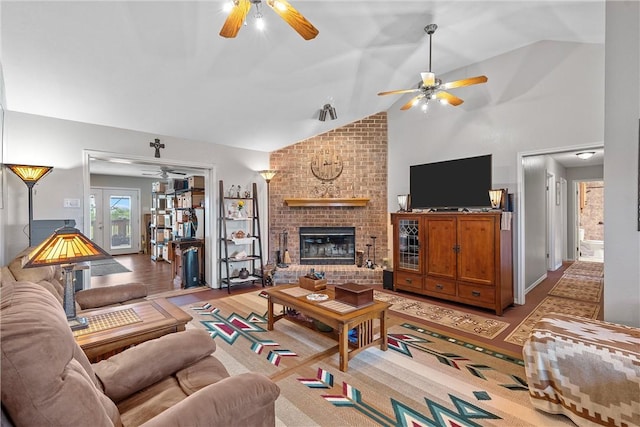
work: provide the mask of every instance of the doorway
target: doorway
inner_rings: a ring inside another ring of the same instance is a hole
[[[604,262],[604,225],[603,221],[604,215],[604,181],[590,180],[581,180],[575,182],[576,200],[575,209],[577,245],[576,246],[575,259],[583,261]]]
[[[217,219],[216,210],[212,209],[215,196],[216,168],[214,164],[171,159],[164,159],[120,153],[114,153],[84,149],[83,154],[83,193],[86,200],[84,218],[91,218],[90,210],[91,178],[91,162],[106,162],[112,165],[128,165],[139,172],[143,169],[148,169],[150,165],[159,168],[163,167],[176,168],[184,168],[198,171],[198,174],[205,176],[205,198],[204,202],[205,212],[210,212],[210,215],[205,215],[204,226],[204,237],[207,254],[204,265],[205,271],[205,280],[209,287],[213,287],[212,278],[217,276],[217,265],[211,261],[217,259],[216,245],[214,245],[214,225]],[[83,228],[86,235],[91,234],[91,226],[90,222],[85,221]],[[87,271],[85,275],[85,283],[90,283],[90,278]]]
[[[90,239],[103,248],[111,255],[132,254],[140,251],[140,193],[139,189],[96,187],[91,187],[89,198],[90,220]]]

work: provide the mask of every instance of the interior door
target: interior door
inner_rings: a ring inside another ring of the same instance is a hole
[[[91,226],[90,237],[93,241],[112,255],[136,253],[140,251],[140,195],[138,189],[106,188],[92,187],[90,194],[90,210]]]

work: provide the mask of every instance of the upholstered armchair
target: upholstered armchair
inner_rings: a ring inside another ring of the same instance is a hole
[[[28,282],[3,283],[0,299],[0,324],[2,425],[31,426],[212,426],[216,425],[275,426],[275,401],[279,394],[279,387],[265,376],[252,373],[230,376],[220,361],[212,355],[217,345],[204,330],[190,330],[171,334],[137,345],[98,363],[91,364],[76,342],[67,322],[64,311],[55,297],[41,286]]]

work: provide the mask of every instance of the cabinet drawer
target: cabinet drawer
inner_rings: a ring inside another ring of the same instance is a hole
[[[491,287],[472,285],[458,283],[458,296],[467,300],[474,301],[478,301],[493,304],[495,301],[495,288]]]
[[[420,275],[401,272],[395,272],[395,280],[394,282],[395,286],[404,289],[415,289],[422,290],[422,276]]]
[[[425,280],[425,290],[455,296],[456,294],[456,282],[450,281],[435,278],[427,277]]]

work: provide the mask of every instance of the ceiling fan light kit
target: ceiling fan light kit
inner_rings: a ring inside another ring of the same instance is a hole
[[[429,100],[438,100],[442,104],[449,104],[453,106],[458,106],[464,102],[462,99],[445,91],[445,89],[450,89],[484,83],[488,80],[486,76],[478,76],[446,83],[442,83],[431,70],[432,48],[432,36],[435,32],[437,28],[437,24],[430,24],[424,27],[424,31],[429,35],[429,71],[421,73],[421,81],[417,88],[387,91],[378,93],[379,96],[410,93],[416,94],[399,109],[403,110],[407,110],[422,103],[422,110],[426,112]]]
[[[256,19],[256,25],[260,30],[264,29],[265,23],[261,10],[262,0],[233,0],[229,3],[225,4],[224,11],[230,11],[220,32],[221,36],[227,38],[235,38],[245,21],[252,4],[255,6],[256,12],[254,16]],[[275,12],[301,36],[306,40],[310,40],[316,37],[319,32],[307,19],[285,0],[265,0],[266,4]]]

